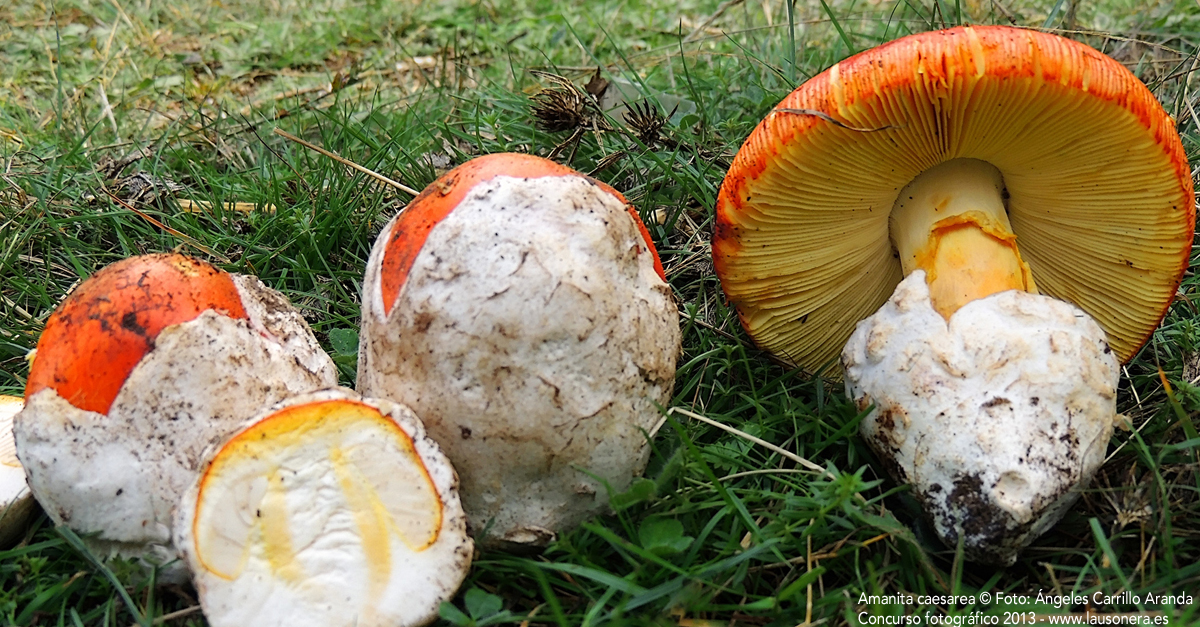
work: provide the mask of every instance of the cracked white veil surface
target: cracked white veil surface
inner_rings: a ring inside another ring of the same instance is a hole
[[[1115,404],[1119,365],[1099,325],[1074,305],[1050,297],[1012,290],[971,301],[946,320],[932,308],[924,271],[914,271],[899,284],[889,301],[875,314],[859,323],[842,353],[847,393],[860,409],[875,408],[862,422],[859,430],[898,481],[910,483],[941,538],[952,548],[961,533],[968,558],[1004,564],[1014,562],[1018,552],[1058,521],[1101,465],[1117,417]]]
[[[366,270],[358,391],[364,395],[390,398],[413,408],[460,472],[462,501],[475,534],[516,544],[546,544],[555,533],[607,508],[609,491],[622,492],[643,469],[649,454],[647,437],[660,415],[655,405],[669,402],[680,344],[677,312],[669,286],[657,275],[649,249],[622,202],[583,176],[558,176],[528,179],[500,176],[476,185],[453,211],[431,230],[388,317],[384,315],[379,273],[394,221],[382,231]]]

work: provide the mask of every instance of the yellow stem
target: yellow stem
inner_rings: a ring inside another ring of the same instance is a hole
[[[970,159],[955,159],[938,165],[920,174],[902,190],[893,207],[890,219],[891,235],[906,275],[918,269],[925,271],[934,308],[946,319],[966,303],[998,292],[1015,289],[1038,293],[1028,266],[1021,258],[1004,204],[1002,178],[998,170],[986,162]]]

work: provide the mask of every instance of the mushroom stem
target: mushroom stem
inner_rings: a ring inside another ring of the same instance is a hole
[[[1028,265],[1021,259],[1006,211],[1002,176],[994,166],[977,159],[954,159],[932,167],[919,175],[903,188],[893,206],[889,224],[892,240],[899,254],[904,275],[920,269],[925,271],[934,308],[946,319],[966,303],[998,292],[1014,289],[1038,293]]]

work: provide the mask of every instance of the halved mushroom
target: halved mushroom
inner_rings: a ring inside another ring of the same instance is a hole
[[[942,537],[952,545],[964,534],[967,555],[1004,563],[1056,519],[1098,467],[1113,428],[1118,359],[1131,359],[1162,319],[1186,268],[1193,235],[1194,201],[1189,167],[1172,120],[1145,87],[1119,63],[1082,44],[1036,31],[976,25],[903,38],[838,63],[788,96],[755,130],[737,156],[720,192],[712,253],[724,289],[756,343],[799,366],[815,370],[831,362],[842,348],[848,393],[864,407],[874,405],[861,430],[900,481],[912,482]],[[1019,439],[1031,453],[1011,457],[997,450]],[[1071,366],[1075,369],[1038,382],[1039,372]],[[860,322],[886,302],[895,287],[891,302],[869,321]]]
[[[34,500],[27,486],[24,470],[16,456],[12,430],[13,417],[22,409],[24,403],[20,397],[0,396],[0,548],[4,548],[12,544],[25,530],[25,524],[34,509]]]
[[[177,255],[149,255],[122,260],[96,273],[69,295],[49,318],[38,344],[26,388],[26,406],[13,423],[17,454],[25,468],[32,491],[53,521],[78,531],[97,553],[146,558],[160,564],[175,560],[170,527],[176,501],[193,479],[202,452],[260,409],[293,394],[336,385],[336,368],[319,346],[301,315],[279,294],[252,277],[228,274],[204,262]],[[177,569],[166,576],[180,578]]]
[[[180,502],[175,541],[193,574],[205,616],[212,626],[402,627],[429,623],[436,617],[440,603],[451,599],[468,571],[473,551],[459,497],[455,472],[413,413],[401,404],[362,398],[348,390],[334,389],[293,397],[245,423],[230,439],[207,452],[200,475]]]
[[[543,546],[559,532],[606,508],[610,489],[621,491],[642,471],[649,455],[647,435],[660,419],[656,405],[669,402],[680,344],[677,312],[653,245],[631,206],[612,188],[548,160],[526,155],[502,154],[476,158],[435,181],[382,231],[371,254],[365,277],[358,389],[364,395],[391,398],[412,407],[461,473],[464,505],[477,539]]]

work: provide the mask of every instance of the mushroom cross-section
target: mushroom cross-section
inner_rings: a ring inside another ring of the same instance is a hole
[[[467,572],[474,551],[457,491],[457,475],[434,441],[427,437],[419,419],[406,407],[388,401],[367,399],[341,388],[294,396],[244,423],[232,436],[209,449],[194,483],[182,497],[175,526],[176,544],[193,574],[205,616],[213,627],[250,625],[288,627],[407,627],[427,624],[437,617],[440,603],[451,599]]]
[[[755,129],[735,159],[719,194],[712,255],[724,290],[754,342],[800,367],[816,371],[841,356],[848,392],[862,408],[873,407],[860,431],[899,481],[911,483],[941,537],[953,546],[962,535],[968,557],[1004,563],[1058,519],[1098,468],[1113,429],[1118,363],[1133,357],[1161,321],[1187,267],[1195,216],[1191,173],[1173,122],[1146,87],[1119,63],[1082,44],[1036,31],[978,25],[902,38],[836,64],[789,95]]]

